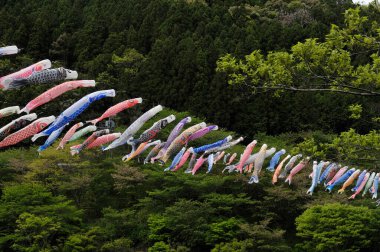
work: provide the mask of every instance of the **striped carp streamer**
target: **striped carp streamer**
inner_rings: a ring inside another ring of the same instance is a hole
[[[36,134],[41,131],[45,128],[55,120],[55,116],[51,116],[47,117],[44,117],[36,120],[27,126],[19,130],[8,136],[0,142],[0,148],[3,148],[9,146],[14,145]]]
[[[0,129],[0,141],[1,141],[6,137],[12,133],[17,131],[29,124],[29,123],[37,118],[37,116],[34,112],[33,114],[25,115],[18,118],[12,121]]]
[[[17,46],[13,45],[12,46],[0,47],[0,56],[4,56],[9,55],[16,54],[20,51]]]
[[[115,97],[115,92],[114,88],[109,90],[103,90],[91,93],[85,96],[76,102],[59,115],[57,119],[46,129],[40,133],[33,136],[32,141],[34,141],[40,137],[49,135],[56,130],[69,123],[72,121],[91,105],[95,101],[102,99],[106,97]]]
[[[161,149],[165,146],[166,142],[163,142],[159,144],[154,147],[149,153],[144,160],[144,164],[151,162],[151,159],[158,154]]]
[[[114,116],[122,111],[133,107],[138,104],[141,104],[142,102],[142,98],[136,98],[132,99],[126,100],[115,105],[109,108],[99,117],[95,119],[86,122],[92,123],[91,124],[95,125],[99,122],[107,118]]]
[[[81,122],[72,126],[64,136],[60,142],[57,148],[57,150],[59,149],[63,149],[65,145],[71,138],[79,127],[80,129],[84,124]]]
[[[87,126],[81,129],[76,132],[74,132],[74,133],[68,141],[69,142],[75,141],[76,140],[84,136],[97,130],[97,127],[93,125],[88,125],[90,126]]]
[[[358,168],[344,183],[342,186],[342,188],[337,191],[339,192],[337,193],[342,194],[348,186],[350,186],[359,175],[360,174],[360,170]]]
[[[94,80],[76,80],[78,81],[73,81],[65,82],[54,87],[46,91],[38,96],[32,100],[21,110],[18,112],[20,113],[24,112],[29,113],[33,110],[40,106],[49,102],[64,94],[64,93],[74,89],[88,87],[95,87],[96,84]]]
[[[289,175],[288,176],[285,181],[285,183],[288,182],[289,184],[289,186],[292,182],[293,177],[299,172],[309,163],[310,159],[310,157],[307,157],[301,161],[291,170]]]
[[[110,144],[110,145],[103,149],[103,151],[109,150],[120,146],[126,144],[129,139],[144,125],[146,121],[147,121],[153,117],[163,109],[164,108],[160,105],[157,106],[152,108],[146,112],[142,115],[136,120],[123,132],[121,136]]]
[[[75,155],[80,153],[81,151],[85,149],[98,138],[104,135],[109,134],[109,129],[103,129],[105,130],[100,130],[95,132],[89,137],[81,144],[76,146],[71,147],[70,150],[71,155]]]
[[[19,113],[20,109],[20,107],[18,106],[10,106],[12,107],[8,107],[0,110],[0,118],[3,118],[14,114]]]
[[[199,130],[205,128],[207,123],[203,122],[192,126],[185,130],[179,135],[175,138],[168,148],[164,155],[160,160],[160,162],[165,163],[174,155],[187,144],[191,135]]]
[[[187,117],[183,119],[173,128],[167,139],[165,144],[155,157],[151,158],[151,162],[153,163],[157,160],[161,158],[165,153],[168,148],[173,141],[181,132],[183,128],[187,123],[191,122],[191,117]]]
[[[286,153],[286,150],[285,149],[281,149],[281,150],[274,154],[274,155],[270,161],[270,165],[266,168],[270,171],[273,172],[275,167],[279,162],[280,159],[282,155]]]
[[[240,159],[238,165],[237,164],[236,168],[241,174],[243,171],[243,167],[245,163],[251,154],[253,150],[257,143],[257,140],[253,140],[252,142],[247,145],[243,153],[243,154]]]
[[[14,88],[16,88],[17,87],[13,85],[14,82],[18,80],[27,78],[36,73],[42,71],[51,67],[51,61],[46,59],[38,62],[28,67],[22,69],[14,73],[5,76],[0,78],[0,89],[6,90]]]

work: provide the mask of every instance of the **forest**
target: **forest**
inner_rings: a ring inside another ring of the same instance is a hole
[[[146,110],[161,103],[164,110],[144,124],[138,135],[159,119],[174,114],[178,120],[192,116],[191,126],[201,122],[218,125],[220,129],[192,142],[192,146],[201,146],[231,135],[235,137],[243,136],[245,140],[228,152],[243,153],[245,146],[254,139],[278,150],[283,149],[293,155],[300,153],[314,160],[327,160],[363,170],[380,171],[380,6],[375,3],[361,6],[347,0],[223,0],[120,0],[110,1],[88,0],[21,0],[0,2],[0,45],[17,45],[21,50],[19,54],[0,58],[0,75],[4,76],[43,59],[50,59],[55,67],[61,66],[78,71],[80,79],[96,80],[97,90],[115,89],[117,95],[111,99],[99,100],[76,120],[84,122],[99,116],[109,107],[126,99],[142,97],[144,102],[112,118],[116,123],[115,132],[122,132]],[[58,152],[56,143],[39,155],[36,150],[45,140],[40,138],[33,144],[29,139],[12,147],[0,149],[0,251],[301,251],[379,251],[380,209],[371,197],[358,195],[355,200],[349,200],[351,189],[342,194],[325,192],[321,185],[312,196],[305,194],[312,181],[308,177],[312,169],[311,165],[297,175],[291,185],[282,182],[272,186],[272,174],[263,168],[260,183],[248,184],[249,174],[221,173],[226,166],[218,163],[209,174],[203,168],[194,176],[182,172],[162,172],[167,167],[157,164],[142,164],[138,159],[125,163],[121,159],[130,149],[125,146],[106,152],[96,148],[72,157],[67,149]],[[22,106],[54,85],[40,84],[0,92],[0,108],[18,105]],[[87,89],[78,89],[36,109],[37,116],[59,115],[63,110],[88,93]],[[171,124],[156,136],[164,142],[175,125]],[[1,128],[18,115],[0,119]],[[263,167],[268,167],[270,159],[266,159]],[[78,144],[83,142],[83,138],[73,142]]]

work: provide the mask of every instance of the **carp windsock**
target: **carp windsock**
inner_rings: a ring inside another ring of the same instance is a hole
[[[366,184],[369,178],[370,174],[369,172],[366,172],[359,186],[356,190],[354,194],[349,197],[349,199],[355,199],[355,198],[362,190]]]
[[[282,149],[281,150],[274,154],[274,155],[270,161],[270,165],[266,169],[270,171],[273,172],[275,167],[279,162],[280,159],[282,155],[286,153],[286,150]]]
[[[33,114],[25,115],[18,118],[12,121],[0,129],[0,141],[1,141],[6,137],[15,132],[23,128],[38,117],[37,116],[34,112]]]
[[[254,162],[254,168],[253,173],[251,177],[251,181],[252,179],[254,183],[258,183],[259,181],[259,175],[261,171],[265,158],[267,148],[267,144],[263,144],[259,151],[257,156]]]
[[[155,157],[151,158],[152,163],[159,159],[163,156],[170,145],[173,141],[181,132],[183,128],[187,123],[191,122],[191,117],[187,117],[183,119],[173,128],[167,139],[165,144]]]
[[[188,142],[193,141],[197,139],[202,137],[212,131],[218,130],[218,126],[216,125],[210,125],[212,126],[208,126],[197,131],[192,134],[191,135],[188,140]]]
[[[185,152],[186,148],[184,146],[176,155],[172,161],[171,165],[163,170],[166,172],[167,171],[173,170],[175,167],[180,161],[182,157]]]
[[[3,118],[9,116],[13,114],[19,113],[20,109],[20,107],[18,106],[10,106],[12,107],[3,108],[5,109],[0,109],[0,118]]]
[[[5,76],[0,78],[0,89],[6,90],[10,89],[15,88],[17,87],[13,85],[14,81],[16,81],[20,79],[24,79],[38,72],[42,71],[51,67],[51,61],[49,60],[43,60],[41,61],[36,63],[28,67],[22,69],[14,73]]]
[[[156,145],[149,153],[146,157],[144,161],[144,164],[149,163],[154,156],[156,156],[163,147],[164,145],[165,147],[166,142],[162,142],[162,143]]]
[[[363,170],[360,174],[358,178],[357,182],[354,188],[351,189],[351,191],[356,192],[357,188],[358,189],[362,182],[367,172],[367,170]]]
[[[318,182],[319,176],[321,172],[322,167],[321,162],[323,165],[323,161],[321,161],[319,165],[316,160],[315,162],[314,160],[313,165],[313,173],[312,184],[310,188],[308,189],[307,194],[312,195],[316,186],[317,186]]]
[[[365,195],[370,188],[373,184],[374,178],[375,180],[376,173],[374,172],[372,172],[365,186],[364,190],[362,194],[362,196],[366,196]]]
[[[48,117],[44,117],[36,120],[27,126],[19,130],[8,136],[0,142],[0,148],[2,148],[16,144],[36,134],[41,131],[45,128],[55,120],[55,116],[50,116]]]
[[[83,150],[85,149],[98,138],[104,135],[109,134],[109,129],[103,129],[105,130],[100,130],[95,132],[89,137],[81,144],[74,147],[74,146],[69,149],[71,149],[70,151],[72,155],[78,154]]]
[[[57,150],[59,149],[63,149],[65,145],[71,138],[75,133],[77,129],[83,126],[84,124],[81,122],[72,126],[64,136],[59,144],[57,148]]]
[[[2,56],[16,54],[20,51],[17,46],[13,45],[12,46],[0,47],[0,56]]]
[[[247,145],[244,151],[242,156],[241,157],[237,166],[236,167],[237,170],[241,173],[242,173],[244,164],[251,154],[254,148],[257,143],[257,140],[253,140],[252,142]]]
[[[288,182],[289,182],[289,186],[291,184],[292,180],[295,175],[296,174],[300,171],[309,163],[310,159],[310,157],[306,157],[306,158],[299,162],[290,172],[289,176],[286,178],[285,183]]]
[[[47,69],[40,71],[32,73],[31,75],[25,78],[16,79],[15,78],[11,84],[12,88],[17,88],[28,85],[37,84],[42,84],[52,82],[57,82],[65,80],[73,79],[77,79],[78,75],[79,74],[75,71],[71,70],[60,67],[61,68],[51,69]]]
[[[136,120],[123,132],[121,136],[110,144],[110,145],[103,149],[103,151],[109,150],[120,146],[126,144],[131,137],[145,124],[145,122],[152,118],[154,116],[161,111],[162,111],[163,107],[160,105],[157,106],[152,108],[146,112],[142,115]]]
[[[164,155],[160,160],[162,163],[166,163],[168,160],[170,158],[177,153],[183,147],[187,144],[191,135],[199,130],[205,128],[207,123],[203,122],[192,126],[185,130],[179,135],[175,138],[168,148]]]
[[[272,180],[272,184],[273,184],[277,183],[278,177],[285,163],[291,156],[292,155],[287,155],[279,164],[276,169],[273,175]]]
[[[120,137],[121,133],[110,133],[112,134],[107,134],[99,137],[94,140],[96,141],[94,141],[87,146],[86,149],[92,149],[103,145],[109,143],[113,141],[119,137]],[[81,146],[79,145],[77,145],[75,146],[72,147],[78,148]]]
[[[87,126],[81,129],[74,133],[68,141],[69,142],[71,142],[76,140],[84,136],[97,130],[97,126],[92,125],[88,125],[90,126]]]
[[[213,143],[201,146],[193,149],[193,152],[196,153],[206,152],[207,150],[221,146],[226,143],[230,141],[232,138],[231,136],[227,136],[227,137],[223,139]]]
[[[336,185],[342,184],[352,176],[350,175],[353,175],[355,171],[355,168],[353,168],[347,171],[338,179],[333,183],[326,187],[326,190],[330,192],[331,194],[331,192]]]
[[[290,171],[294,166],[295,162],[300,158],[302,157],[302,154],[297,154],[299,155],[296,155],[292,157],[291,158],[285,166],[285,167],[279,176],[280,180],[281,179],[285,178]]]
[[[378,189],[379,179],[380,173],[377,173],[373,182],[373,185],[371,189],[372,197],[372,199],[376,199],[377,197]]]
[[[174,168],[173,170],[172,168],[172,171],[176,171],[182,167],[185,163],[191,154],[195,155],[197,154],[193,152],[193,148],[191,146],[182,156],[179,162]]]
[[[55,131],[51,133],[43,145],[38,148],[38,151],[39,153],[45,150],[54,143],[54,142],[60,135],[66,126],[65,124],[64,126],[63,126]]]
[[[337,180],[347,171],[348,167],[349,166],[345,166],[345,167],[340,168],[338,172],[335,175],[326,185],[327,186],[331,185],[332,184]]]
[[[206,154],[207,154],[211,153],[225,150],[232,147],[236,145],[245,139],[243,137],[239,137],[238,139],[231,141],[228,142],[222,145],[222,146],[207,150],[205,153]],[[225,163],[226,163],[225,159],[224,162]],[[226,156],[225,157],[227,160]]]
[[[33,142],[40,137],[49,135],[56,130],[69,123],[72,121],[91,105],[95,101],[102,99],[106,97],[115,97],[115,92],[114,88],[109,90],[103,90],[91,93],[85,96],[76,102],[59,115],[57,119],[46,129],[40,133],[35,135],[32,139]]]
[[[58,97],[64,93],[74,89],[86,87],[95,87],[95,84],[96,85],[94,80],[76,80],[78,81],[73,81],[65,82],[54,87],[46,91],[38,96],[32,100],[21,110],[18,112],[20,113],[24,112],[29,113],[36,108],[53,100]]]
[[[338,193],[341,194],[343,193],[348,186],[350,186],[359,175],[360,174],[360,170],[358,168],[344,183],[341,189],[338,190]]]
[[[94,125],[95,125],[99,122],[107,118],[114,116],[122,111],[130,108],[136,106],[134,105],[141,104],[142,102],[142,98],[136,98],[132,99],[126,100],[115,105],[109,108],[99,117],[95,119],[88,121],[89,122]]]

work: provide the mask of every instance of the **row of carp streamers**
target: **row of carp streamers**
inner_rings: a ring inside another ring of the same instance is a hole
[[[160,131],[176,119],[173,114],[157,121],[135,139],[135,135],[147,121],[164,109],[161,105],[155,106],[143,114],[136,120],[122,133],[112,133],[107,129],[97,130],[96,124],[121,112],[142,103],[142,98],[135,98],[123,101],[109,108],[99,117],[84,123],[80,122],[72,125],[60,141],[57,149],[63,149],[67,143],[78,139],[88,134],[92,134],[81,144],[70,147],[70,154],[75,155],[86,149],[100,147],[105,151],[127,144],[131,146],[132,151],[121,159],[126,162],[142,155],[148,148],[153,147],[144,160],[144,164],[158,162],[164,165],[172,158],[171,164],[164,171],[177,171],[188,162],[188,168],[184,171],[193,175],[207,162],[207,173],[211,172],[214,165],[222,159],[226,166],[222,171],[246,173],[252,173],[248,183],[258,183],[260,174],[266,158],[271,157],[267,171],[273,172],[272,183],[276,184],[280,178],[290,185],[294,176],[306,167],[311,162],[310,157],[301,158],[303,154],[287,155],[281,160],[282,156],[286,155],[286,150],[282,149],[276,152],[276,148],[270,148],[264,143],[257,153],[251,154],[257,144],[256,139],[248,144],[237,163],[232,164],[237,157],[237,153],[226,153],[227,150],[243,141],[242,137],[235,139],[229,136],[213,143],[197,147],[188,147],[191,142],[219,128],[215,125],[208,125],[204,122],[196,124],[184,130],[185,125],[191,122],[191,117],[184,118],[178,122],[169,135],[165,142],[155,139]],[[97,91],[84,96],[61,113],[58,117],[50,116],[37,119],[37,115],[31,112],[40,106],[53,100],[66,92],[79,88],[95,87],[95,80],[77,80],[78,72],[62,68],[51,69],[51,60],[43,60],[23,69],[0,78],[0,89],[5,90],[17,88],[28,85],[71,80],[55,86],[41,94],[27,104],[21,110],[19,106],[8,107],[0,110],[0,118],[15,114],[27,113],[12,121],[0,129],[0,148],[11,146],[31,137],[33,141],[43,136],[47,137],[46,142],[37,149],[39,153],[45,150],[55,142],[67,126],[72,122],[94,102],[107,97],[115,97],[116,93],[114,89]],[[312,195],[318,184],[323,184],[326,191],[331,192],[336,187],[342,185],[337,193],[343,193],[345,189],[356,182],[355,186],[350,190],[354,193],[348,198],[353,199],[361,192],[364,197],[369,191],[373,199],[377,198],[379,179],[379,173],[352,168],[327,161],[312,161],[312,172],[309,176],[312,182],[307,194]],[[0,47],[0,56],[19,53],[19,49],[15,46]]]

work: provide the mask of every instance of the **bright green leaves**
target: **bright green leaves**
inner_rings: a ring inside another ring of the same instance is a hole
[[[346,27],[340,28],[334,24],[323,42],[313,38],[307,39],[294,45],[289,52],[270,52],[265,56],[257,49],[240,60],[229,54],[221,57],[217,62],[217,71],[228,73],[229,84],[244,85],[253,90],[258,88],[267,89],[276,89],[307,91],[329,91],[362,95],[380,95],[379,52],[380,38],[378,32],[378,25],[374,22],[369,25],[368,18],[360,15],[359,9],[351,9],[346,11]],[[356,60],[358,54],[362,57],[360,61]],[[372,50],[372,54],[368,55]]]

